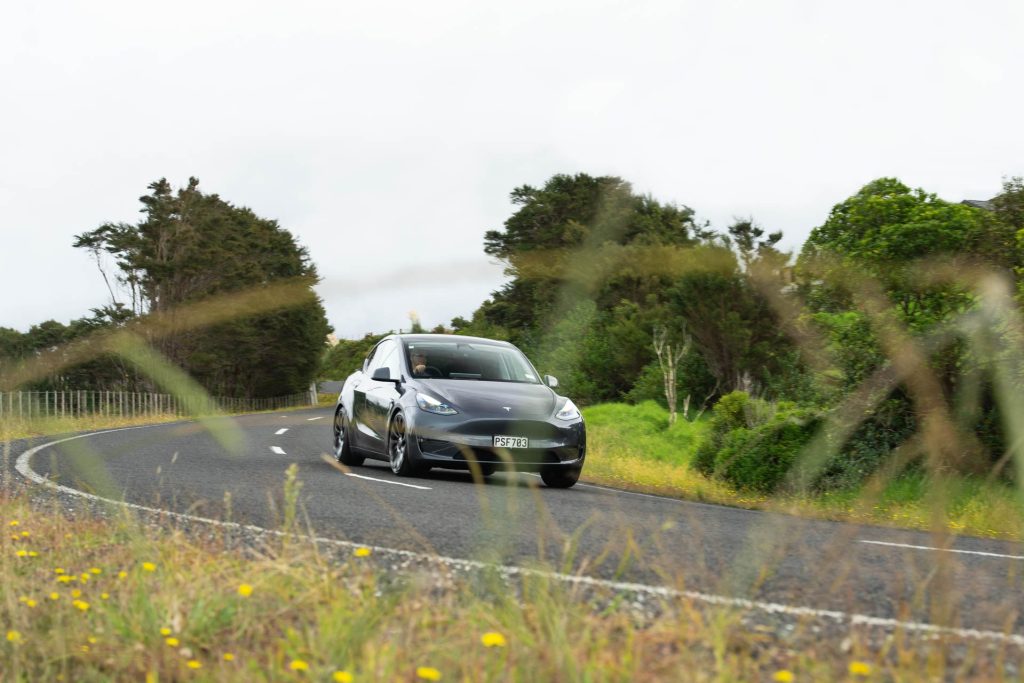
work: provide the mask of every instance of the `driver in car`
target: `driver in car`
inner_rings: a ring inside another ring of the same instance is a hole
[[[429,376],[428,375],[427,371],[426,356],[423,351],[415,350],[411,352],[410,358],[414,376],[421,377]]]

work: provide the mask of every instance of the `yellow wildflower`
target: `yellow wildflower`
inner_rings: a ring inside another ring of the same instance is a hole
[[[352,674],[347,671],[343,670],[333,672],[332,679],[335,683],[353,683],[354,678],[353,678]]]
[[[26,531],[22,531],[21,533],[21,537],[28,538],[26,537],[30,537],[30,532]]]
[[[79,600],[75,600],[72,604],[82,612],[88,611],[91,605],[87,602]]]
[[[172,637],[167,637],[165,640],[166,644],[171,647],[175,647],[179,646],[180,642],[178,638]]]
[[[59,567],[54,569],[55,574],[60,575],[65,573],[65,569]]]
[[[773,675],[772,680],[781,683],[791,683],[795,680],[795,676],[791,671],[787,670],[779,670]]]
[[[110,596],[109,595],[108,593],[104,592],[100,594],[101,601],[102,600],[108,600]]]
[[[12,527],[15,527],[19,525],[19,521],[17,520],[13,520],[8,524]]]
[[[36,551],[28,551],[28,556],[31,557],[36,557],[38,556],[38,552]]]
[[[87,641],[91,644],[95,644],[99,641],[98,640],[95,636],[91,636],[87,638]]]
[[[495,632],[486,632],[481,637],[482,644],[486,647],[506,647],[506,639],[501,633]]]
[[[23,549],[20,549],[16,551],[16,555],[19,557],[25,557],[28,555],[27,551]]]
[[[59,600],[60,596],[57,592],[52,592],[49,594],[49,598],[54,601]]]
[[[87,653],[91,650],[90,649],[89,645],[82,645],[81,647],[80,645],[80,649],[83,653]]]
[[[123,571],[119,571],[118,574],[118,579],[123,579],[127,577],[127,572]]]
[[[871,667],[868,663],[860,661],[852,661],[849,665],[848,669],[850,674],[854,676],[861,676],[865,677],[871,675]]]
[[[90,575],[86,573],[82,573],[80,577],[81,581],[81,582],[86,583],[90,580]]]
[[[25,601],[26,605],[31,608],[35,607],[38,603],[33,599],[29,599]]]
[[[308,664],[304,661],[300,659],[295,659],[290,662],[289,667],[290,670],[298,672],[304,672],[308,670]]]
[[[416,670],[417,677],[424,680],[435,681],[441,681],[441,674],[438,669],[431,667],[418,667]]]
[[[71,592],[71,596],[74,598],[80,598],[82,594],[81,590],[77,589],[73,589]]]
[[[160,629],[160,632],[162,636],[167,636],[171,635],[172,631],[170,628],[164,627]]]
[[[238,594],[243,597],[248,597],[252,594],[253,590],[252,586],[246,583],[242,583],[237,590]]]
[[[96,567],[92,567],[89,571],[94,575],[98,575],[102,573],[101,569]]]
[[[367,547],[359,547],[354,550],[354,555],[357,557],[366,557],[371,555],[371,549]]]
[[[155,572],[156,568],[155,564],[151,562],[142,562],[142,569],[147,572]]]
[[[224,653],[223,656],[224,661],[230,662],[235,660],[235,657],[233,653],[227,652],[229,653]]]
[[[75,577],[67,575],[62,575],[57,577],[57,581],[66,584],[71,582],[75,580]]]
[[[189,660],[186,664],[187,667],[194,670],[200,669],[202,665],[198,660]]]
[[[17,643],[21,641],[21,635],[19,631],[13,630],[9,630],[6,635],[7,640],[13,643]]]

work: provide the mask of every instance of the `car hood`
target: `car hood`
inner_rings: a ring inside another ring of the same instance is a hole
[[[548,419],[554,412],[558,398],[555,393],[545,385],[520,383],[470,380],[447,380],[437,379],[424,382],[423,386],[470,417],[493,417],[531,419]]]

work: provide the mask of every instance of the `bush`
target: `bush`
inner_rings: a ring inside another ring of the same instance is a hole
[[[812,409],[800,408],[789,402],[772,403],[761,399],[752,398],[744,392],[733,392],[722,397],[713,409],[708,436],[698,448],[693,461],[694,468],[706,475],[719,477],[738,488],[767,492],[774,491],[783,480],[797,455],[813,436],[821,421],[820,415]]]

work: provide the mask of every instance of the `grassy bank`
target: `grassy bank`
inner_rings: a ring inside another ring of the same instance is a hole
[[[916,639],[904,634],[884,648],[873,647],[867,633],[852,630],[826,642],[805,623],[783,640],[743,624],[737,613],[683,600],[663,605],[662,614],[641,619],[612,599],[596,610],[593,598],[555,580],[524,576],[514,592],[495,578],[388,570],[368,548],[348,550],[341,559],[328,557],[306,542],[282,537],[253,556],[226,550],[217,542],[199,543],[176,531],[157,536],[128,517],[107,521],[69,521],[58,511],[32,510],[21,500],[0,497],[0,652],[0,665],[8,681],[303,681],[549,681],[560,680],[627,681],[797,680],[932,679],[936,675],[1001,677],[999,657],[969,654],[979,645],[968,644],[967,665],[946,663],[951,645],[940,638]]]
[[[639,405],[605,404],[583,409],[588,429],[588,457],[584,481],[687,499],[758,509],[774,510],[821,518],[933,530],[937,522],[958,533],[1019,540],[1024,538],[1024,500],[1018,490],[1003,482],[957,477],[937,481],[919,473],[904,474],[879,486],[867,485],[854,489],[806,497],[756,495],[738,491],[689,469],[689,462],[707,429],[705,423],[680,421],[669,427],[667,411],[650,401]]]

